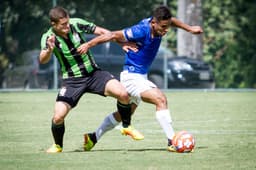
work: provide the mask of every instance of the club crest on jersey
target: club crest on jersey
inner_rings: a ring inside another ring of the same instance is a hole
[[[131,72],[135,71],[135,67],[134,66],[130,66],[128,67],[129,71],[133,71]]]
[[[60,90],[59,95],[61,96],[65,96],[66,90],[67,90],[66,87],[62,87]]]

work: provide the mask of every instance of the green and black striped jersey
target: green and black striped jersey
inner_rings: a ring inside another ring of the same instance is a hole
[[[47,39],[50,35],[54,35],[56,36],[55,43],[55,47],[53,51],[53,52],[57,58],[60,64],[63,79],[67,78],[76,77],[84,77],[88,75],[95,70],[99,69],[99,68],[95,62],[92,54],[89,50],[86,54],[81,55],[77,53],[77,48],[86,41],[84,35],[85,33],[89,34],[93,34],[95,30],[96,26],[95,24],[88,22],[85,20],[77,18],[70,18],[69,22],[70,24],[70,31],[68,34],[68,38],[66,39],[56,35],[51,27],[46,33],[44,33],[41,39],[41,49],[45,49],[47,46]]]

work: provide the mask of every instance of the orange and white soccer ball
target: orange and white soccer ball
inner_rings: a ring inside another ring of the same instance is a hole
[[[177,133],[176,133],[172,141],[172,145],[176,147],[177,152],[183,153],[187,153],[193,151],[193,150],[195,146],[195,140],[192,134],[187,132],[188,131],[181,131]]]

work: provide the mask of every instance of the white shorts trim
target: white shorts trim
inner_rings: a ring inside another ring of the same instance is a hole
[[[141,99],[141,98],[140,94],[145,91],[150,89],[158,87],[154,84],[154,83],[148,80],[147,75],[148,74],[130,73],[128,71],[124,71],[120,73],[120,80],[123,85],[124,86],[131,97],[131,102],[136,104],[137,105],[140,103]]]

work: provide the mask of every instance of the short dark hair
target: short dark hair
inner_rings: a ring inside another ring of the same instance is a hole
[[[66,9],[63,8],[59,6],[55,6],[57,7],[54,7],[50,10],[49,15],[50,21],[54,22],[58,22],[59,20],[60,19],[69,17],[69,14]]]
[[[164,6],[160,6],[156,8],[153,12],[153,16],[157,21],[166,20],[170,19],[172,16],[171,12],[168,7]]]

